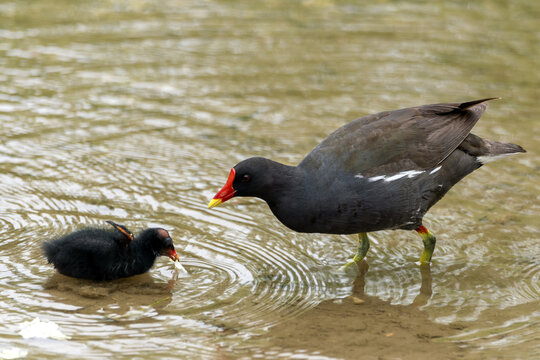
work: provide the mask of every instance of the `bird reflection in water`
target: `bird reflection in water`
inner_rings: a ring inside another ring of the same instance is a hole
[[[55,273],[42,285],[53,301],[76,307],[75,313],[94,314],[101,309],[105,309],[105,317],[120,321],[125,316],[131,318],[137,314],[141,317],[147,317],[149,311],[154,312],[167,306],[172,301],[173,289],[176,287],[179,275],[175,269],[171,278],[165,283],[155,279],[148,273],[112,281],[102,282],[74,278]]]
[[[425,305],[431,297],[432,293],[432,287],[431,264],[421,264],[419,268],[421,276],[421,285],[419,293],[415,298],[410,306],[417,307]],[[365,277],[369,269],[369,265],[365,259],[357,263],[357,275],[353,282],[353,287],[351,296],[357,303],[361,300],[365,301],[365,298],[370,298],[370,296],[365,294],[365,283],[366,285]]]
[[[305,349],[327,356],[350,359],[364,358],[364,356],[411,359],[434,357],[440,359],[442,354],[455,354],[459,349],[454,343],[433,341],[433,339],[454,335],[455,331],[450,326],[431,322],[428,312],[418,309],[428,302],[432,294],[432,279],[429,263],[419,267],[422,281],[419,293],[410,305],[394,305],[377,297],[365,293],[367,272],[369,267],[367,261],[363,260],[357,263],[357,275],[354,280],[352,294],[342,299],[324,301],[312,309],[295,318],[271,328],[266,337],[272,344],[286,351],[297,349]],[[344,334],[356,334],[352,338]]]

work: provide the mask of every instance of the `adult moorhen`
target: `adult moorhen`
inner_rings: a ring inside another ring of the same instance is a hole
[[[175,261],[179,261],[179,257],[176,252],[170,234],[163,228],[149,228],[144,230],[136,237],[124,226],[110,221],[106,221],[115,228],[111,230],[96,228],[82,229],[62,237],[43,243],[43,250],[48,261],[62,274],[73,277],[100,281],[121,278],[143,273],[149,270],[158,256],[165,255]]]
[[[486,102],[494,97],[462,103],[441,103],[378,113],[352,121],[333,132],[317,146],[296,166],[289,166],[256,156],[243,161],[232,168],[226,183],[209,204],[210,209],[235,196],[253,196],[265,200],[273,213],[284,225],[297,232],[340,234],[358,233],[358,250],[353,260],[357,262],[364,258],[369,248],[368,232],[389,229],[416,230],[423,238],[424,250],[420,259],[421,263],[430,263],[435,244],[435,236],[422,225],[423,215],[458,181],[487,162],[500,156],[526,151],[518,145],[482,139],[470,132],[487,107]]]

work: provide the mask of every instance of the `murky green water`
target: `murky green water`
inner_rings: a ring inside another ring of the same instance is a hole
[[[518,143],[528,150],[527,154],[487,165],[461,182],[426,217],[426,225],[439,236],[432,269],[433,292],[422,309],[432,322],[454,324],[463,331],[443,340],[458,343],[469,357],[533,358],[540,349],[539,133],[540,5],[535,1],[421,2],[372,1],[368,3],[323,0],[250,2],[224,1],[0,1],[0,349],[17,349],[30,358],[234,358],[245,355],[310,357],[311,351],[274,349],[271,339],[259,340],[268,328],[309,311],[322,301],[350,295],[354,275],[335,271],[355,251],[355,237],[294,234],[279,224],[262,201],[238,198],[217,209],[206,210],[207,202],[224,183],[231,165],[256,154],[294,165],[331,131],[350,120],[374,112],[429,103],[498,96],[474,130],[479,136]],[[85,225],[101,224],[108,219],[123,223],[135,231],[155,224],[169,229],[190,276],[177,277],[170,261],[161,258],[149,274],[102,285],[58,276],[40,254],[41,242]],[[386,231],[373,234],[364,293],[394,305],[410,305],[421,289],[421,277],[415,262],[421,251],[421,240],[411,232]],[[18,334],[22,323],[36,317],[57,323],[70,340],[25,340]]]

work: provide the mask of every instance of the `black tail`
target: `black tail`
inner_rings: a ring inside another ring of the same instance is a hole
[[[471,133],[470,133],[464,141],[460,144],[458,148],[473,156],[477,157],[478,161],[483,164],[497,159],[504,156],[513,154],[526,152],[521,146],[510,143],[505,143],[483,139]]]
[[[477,157],[478,161],[479,161],[483,164],[493,161],[506,156],[518,153],[522,153],[527,152],[522,147],[516,144],[508,143],[501,143],[501,142],[485,140],[489,145],[489,153]]]
[[[511,143],[503,143],[495,141],[485,140],[489,146],[489,152],[486,156],[496,156],[500,155],[518,153],[523,153],[527,151],[519,145]]]

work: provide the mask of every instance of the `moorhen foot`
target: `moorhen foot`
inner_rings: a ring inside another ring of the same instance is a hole
[[[106,221],[115,228],[111,230],[96,228],[82,229],[59,238],[48,241],[43,244],[43,250],[48,262],[53,264],[60,273],[72,277],[102,281],[109,280],[141,274],[149,270],[158,256],[167,256],[174,261],[179,261],[179,257],[176,252],[170,234],[163,228],[149,228],[144,230],[136,237],[124,226],[110,221]]]
[[[420,259],[421,263],[430,263],[435,245],[435,236],[421,224],[423,216],[455,184],[485,163],[502,156],[525,151],[522,146],[483,139],[470,132],[487,107],[488,98],[469,102],[433,104],[378,113],[355,120],[337,129],[312,150],[297,166],[289,166],[261,157],[255,157],[242,161],[232,168],[226,183],[209,204],[210,209],[236,196],[258,197],[266,201],[274,215],[287,227],[297,232],[339,234],[359,234],[358,249],[353,261],[357,262],[365,257],[369,247],[368,232],[389,229],[416,230],[423,239],[424,249]]]

